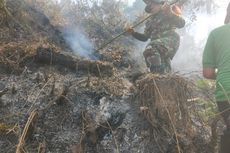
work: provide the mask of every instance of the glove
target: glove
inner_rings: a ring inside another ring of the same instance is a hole
[[[133,28],[132,27],[126,28],[125,32],[126,30],[128,34],[133,34],[135,32]]]
[[[132,26],[128,23],[126,23],[124,27],[124,30],[126,33],[131,35],[135,32]]]

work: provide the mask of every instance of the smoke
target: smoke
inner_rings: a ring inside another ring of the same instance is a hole
[[[64,34],[64,38],[66,41],[70,46],[73,51],[76,55],[90,59],[92,59],[96,60],[96,58],[93,54],[94,52],[93,48],[94,48],[93,44],[91,43],[89,38],[86,35],[86,34],[83,29],[80,28],[76,26],[67,26],[69,27],[64,27],[66,28],[62,31]]]
[[[206,10],[201,10],[198,14],[197,12],[196,20],[192,22],[187,21],[187,26],[183,30],[179,32],[181,36],[181,42],[180,47],[174,58],[172,62],[172,67],[174,71],[185,72],[196,72],[201,74],[202,66],[202,58],[203,50],[207,40],[208,35],[210,31],[219,26],[223,25],[226,10],[225,5],[216,10],[213,14],[210,14],[206,13]]]
[[[96,60],[97,60],[97,58],[94,54],[94,46],[90,39],[88,38],[87,34],[84,29],[80,21],[79,16],[83,16],[79,10],[79,7],[77,3],[78,0],[67,0],[69,1],[63,0],[51,0],[49,9],[52,10],[52,6],[55,9],[59,11],[54,13],[57,13],[55,14],[51,13],[50,20],[52,20],[53,16],[57,15],[56,18],[58,26],[60,23],[59,24],[60,20],[63,24],[60,25],[64,27],[61,27],[60,29],[67,44],[68,44],[75,55],[89,59]],[[49,12],[48,15],[50,15]],[[75,10],[77,11],[72,11]]]
[[[206,8],[199,10],[196,14],[196,19],[192,23],[189,18],[191,14],[184,12],[184,16],[187,21],[186,27],[181,30],[177,30],[180,34],[181,38],[181,42],[180,47],[172,61],[172,65],[173,71],[185,72],[189,72],[194,71],[199,73],[202,68],[202,63],[201,65],[203,49],[207,39],[209,32],[215,28],[222,25],[224,20],[226,7],[228,2],[221,0],[218,2],[220,7],[216,9],[213,14],[208,14]],[[64,29],[63,33],[64,31],[66,41],[67,41],[75,54],[88,58],[95,58],[93,55],[93,49],[94,47],[87,36],[83,29],[76,26],[72,26]],[[125,12],[131,21],[139,13],[143,13],[145,5],[142,0],[137,0],[133,3],[132,7],[129,5]],[[145,66],[144,62],[143,53],[146,43],[138,42],[140,41],[135,41],[136,46],[137,46],[132,58],[134,58],[141,65]],[[136,30],[140,30],[140,32],[143,32],[144,25],[134,29]]]
[[[125,8],[124,12],[127,18],[130,23],[130,26],[132,26],[131,22],[132,23],[136,23],[143,19],[143,15],[145,6],[145,3],[142,1],[144,0],[129,0],[129,5]],[[135,61],[136,67],[138,70],[142,71],[146,71],[146,66],[145,61],[143,56],[143,52],[145,47],[147,44],[147,42],[142,42],[135,39],[130,36],[130,40],[132,41],[133,51],[131,55],[130,53],[130,57]],[[144,23],[139,26],[135,28],[135,31],[142,33],[144,32],[145,25]]]

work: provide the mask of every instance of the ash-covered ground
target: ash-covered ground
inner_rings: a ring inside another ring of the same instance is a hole
[[[207,153],[214,152],[216,141],[214,132],[216,128],[205,124],[198,112],[202,108],[197,106],[193,98],[196,92],[192,92],[195,87],[187,78],[173,74],[160,76],[141,71],[130,57],[130,50],[116,44],[100,52],[97,61],[93,61],[76,56],[72,53],[69,45],[65,41],[60,30],[50,23],[49,19],[41,12],[26,2],[9,0],[6,5],[10,14],[1,17],[1,30],[2,34],[0,52],[0,153],[20,153],[24,152],[35,153],[97,153],[183,153]],[[42,60],[37,60],[39,51],[42,47],[47,53]]]

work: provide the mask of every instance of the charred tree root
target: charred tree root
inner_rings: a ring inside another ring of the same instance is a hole
[[[63,66],[75,71],[80,71],[92,74],[99,77],[108,76],[110,76],[109,77],[113,75],[113,67],[111,64],[103,62],[86,60],[81,60],[70,54],[61,52],[63,53],[54,52],[52,49],[48,48],[38,48],[36,57],[35,57],[37,62],[45,64],[56,65],[58,65]]]
[[[25,139],[30,136],[30,133],[33,133],[35,126],[36,120],[37,122],[38,113],[35,109],[34,111],[32,111],[23,130],[23,132],[19,139],[19,142],[16,149],[16,153],[21,153],[23,149],[23,147],[25,143]]]

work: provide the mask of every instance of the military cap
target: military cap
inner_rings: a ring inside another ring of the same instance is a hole
[[[146,4],[155,3],[159,3],[160,4],[165,2],[165,0],[143,0]]]

